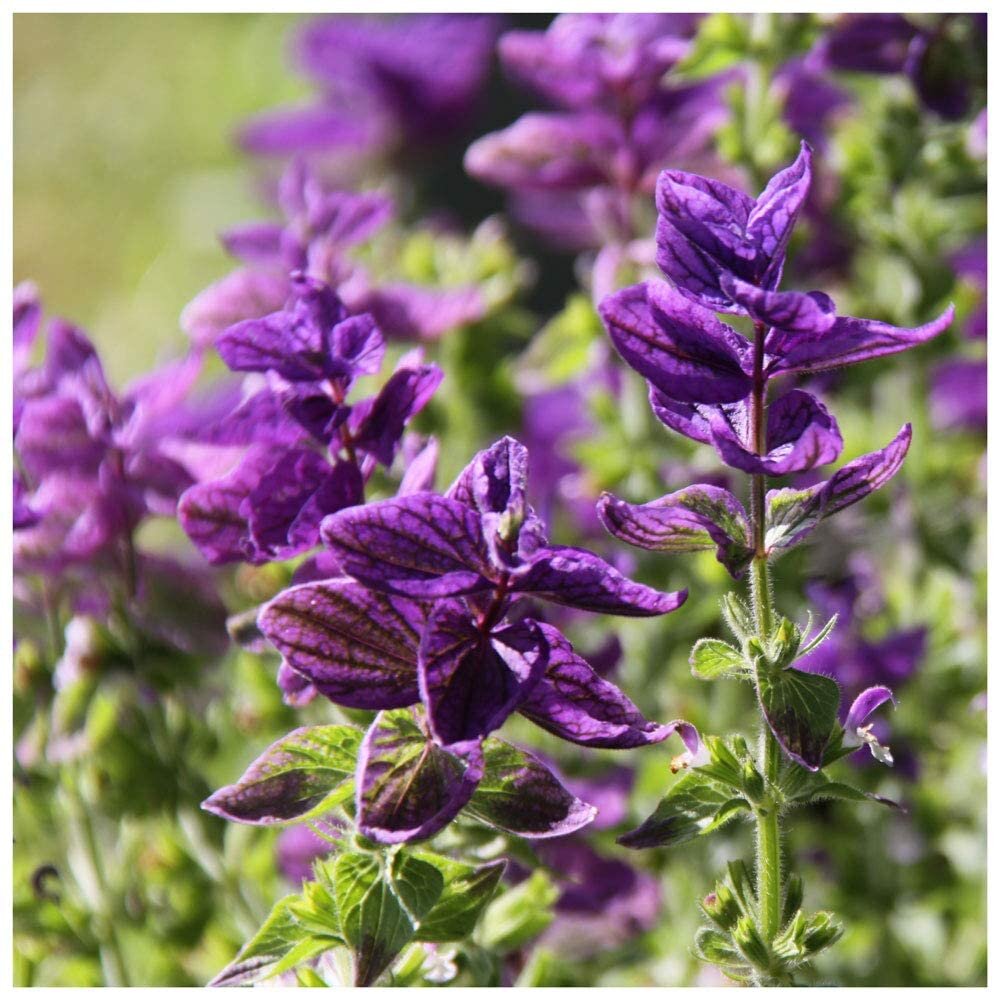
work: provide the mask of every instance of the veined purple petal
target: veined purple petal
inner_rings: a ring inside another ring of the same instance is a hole
[[[449,823],[471,798],[483,775],[483,754],[479,743],[465,743],[457,749],[444,749],[426,738],[406,713],[394,711],[379,714],[363,738],[356,770],[357,792],[357,827],[362,834],[382,844],[410,843],[430,837]]]
[[[656,387],[650,384],[649,391],[650,406],[658,419],[669,428],[694,440],[707,444],[711,443],[711,419],[715,411],[721,411],[725,419],[733,423],[748,424],[748,410],[745,403],[739,402],[727,405],[711,405],[695,403],[681,403],[673,400]]]
[[[722,288],[754,321],[782,332],[820,334],[828,331],[836,323],[835,303],[826,294],[816,291],[810,293],[771,291],[764,290],[726,274],[720,280]]]
[[[526,446],[506,435],[487,449],[477,454],[464,469],[446,492],[446,496],[465,504],[482,514],[491,513],[502,514],[506,511],[523,514],[526,503],[529,458]]]
[[[321,535],[326,545],[336,556],[345,572],[374,589],[406,596],[436,598],[481,591],[493,587],[480,515],[457,501],[435,494],[421,493],[347,509],[327,518],[322,524]]]
[[[775,357],[767,367],[767,374],[772,377],[793,373],[814,373],[897,353],[928,341],[948,328],[954,319],[954,309],[951,305],[935,320],[917,328],[902,328],[871,320],[846,317],[839,317],[828,331],[818,334],[775,332],[768,339],[767,347]]]
[[[756,282],[764,289],[773,291],[779,283],[788,241],[809,193],[812,178],[810,146],[802,140],[799,155],[793,164],[778,173],[771,179],[751,210],[747,226],[747,237],[756,246],[766,267]]]
[[[435,393],[444,375],[438,366],[433,364],[399,369],[389,379],[368,409],[355,407],[356,416],[349,420],[354,444],[359,449],[372,455],[384,465],[389,466],[392,462],[405,427],[423,408]]]
[[[644,505],[633,505],[606,493],[601,495],[597,507],[600,520],[614,536],[637,547],[664,552],[694,552],[717,547],[717,557],[735,577],[740,574],[753,556],[749,544],[747,515],[740,502],[728,490],[699,483]]]
[[[277,672],[277,684],[282,692],[284,704],[294,707],[303,707],[310,703],[316,696],[318,692],[314,684],[305,676],[296,670],[283,660]]]
[[[614,345],[626,362],[668,396],[679,402],[715,403],[736,401],[748,395],[752,383],[739,359],[748,346],[745,340],[706,309],[695,304],[660,280],[627,288],[601,300],[599,311]]]
[[[371,709],[393,709],[418,702],[417,671],[418,646],[430,605],[369,590],[349,578],[316,581],[289,588],[264,606],[257,621],[260,629],[294,670],[304,675],[325,697],[344,706]]]
[[[562,546],[547,546],[535,555],[527,569],[513,579],[511,586],[516,592],[527,593],[575,608],[616,615],[642,617],[661,615],[677,609],[686,599],[687,590],[672,593],[662,592],[628,579],[605,561],[591,552],[579,548]]]
[[[747,472],[776,476],[803,471],[834,461],[841,452],[843,443],[835,420],[822,403],[812,395],[800,390],[793,390],[779,398],[769,407],[767,427],[767,455],[759,456],[752,452],[741,437],[741,426],[731,423],[718,413],[711,420],[712,440],[721,457],[727,464]]]
[[[545,670],[549,656],[549,647],[536,623],[530,620],[496,629],[490,633],[479,630],[461,600],[445,600],[437,603],[431,613],[420,644],[418,660],[418,679],[421,697],[425,704],[430,729],[435,740],[444,745],[482,738],[499,727],[529,694]]]
[[[631,700],[614,685],[599,676],[556,628],[547,624],[538,624],[551,651],[545,673],[519,709],[526,717],[558,737],[590,747],[622,749],[638,747],[663,741],[686,723],[677,722],[661,725],[647,720]]]

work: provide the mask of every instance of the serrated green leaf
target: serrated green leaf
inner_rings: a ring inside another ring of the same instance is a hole
[[[677,845],[693,840],[711,829],[716,819],[721,818],[719,825],[727,822],[748,808],[748,804],[725,808],[728,801],[737,799],[731,789],[708,778],[697,770],[692,770],[681,777],[662,800],[651,816],[638,828],[619,837],[617,841],[622,845],[635,849]]]
[[[401,852],[394,853],[387,866],[374,853],[352,852],[338,857],[333,868],[335,895],[344,939],[353,953],[355,986],[369,986],[385,971],[413,936],[420,920],[426,916],[442,892],[443,880],[441,873],[427,862]]]
[[[256,934],[242,948],[232,962],[210,981],[210,986],[222,987],[250,986],[267,978],[272,974],[273,968],[290,955],[301,945],[311,946],[315,938],[297,920],[291,911],[293,904],[300,899],[294,894],[278,902]]]
[[[443,887],[441,896],[417,930],[415,938],[427,942],[442,942],[459,940],[470,934],[492,898],[507,865],[505,861],[474,867],[431,853],[423,853],[418,857],[430,863],[443,875]]]
[[[717,639],[705,638],[698,641],[691,650],[690,661],[692,671],[698,679],[709,681],[724,678],[740,678],[749,676],[749,672],[739,651],[727,643]]]
[[[778,671],[762,663],[757,670],[757,685],[761,707],[771,729],[785,751],[796,761],[810,770],[817,770],[821,767],[826,749],[836,729],[840,697],[839,684],[827,677],[790,668]]]
[[[271,745],[246,771],[237,783],[220,789],[201,804],[204,809],[229,820],[259,825],[286,824],[306,819],[347,800],[353,793],[352,780],[362,736],[361,730],[348,726],[312,726],[297,729]]]

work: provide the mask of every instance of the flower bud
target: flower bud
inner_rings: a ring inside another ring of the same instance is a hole
[[[782,916],[783,921],[789,923],[800,909],[803,901],[803,880],[798,876],[792,876],[789,880],[786,889],[784,900]]]
[[[702,909],[721,929],[728,930],[732,928],[741,916],[742,911],[735,897],[727,886],[723,884],[718,884],[714,892],[707,895],[702,902]]]
[[[747,758],[742,765],[742,783],[745,794],[752,802],[761,803],[765,797],[765,780],[751,759]]]
[[[843,927],[833,919],[831,915],[825,912],[819,912],[808,921],[807,928],[800,944],[808,955],[816,953],[834,944],[841,936],[843,932]]]
[[[744,957],[755,966],[761,969],[767,969],[770,964],[770,953],[756,926],[755,922],[749,917],[742,917],[734,928],[732,934],[736,944]]]
[[[786,667],[793,661],[799,648],[801,635],[796,626],[788,618],[783,617],[770,645],[767,649],[766,655],[770,662],[779,667]]]

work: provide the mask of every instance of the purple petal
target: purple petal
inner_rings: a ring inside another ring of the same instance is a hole
[[[743,443],[741,426],[720,415],[713,416],[711,423],[712,440],[722,459],[729,465],[747,472],[777,476],[804,471],[834,461],[841,452],[843,443],[835,420],[822,403],[812,395],[800,390],[793,390],[779,398],[769,407],[767,429],[767,455],[759,456]]]
[[[813,373],[898,353],[927,341],[946,330],[954,320],[954,309],[951,305],[939,318],[917,328],[902,328],[871,320],[846,317],[838,317],[829,331],[819,334],[795,334],[775,331],[768,339],[767,347],[776,357],[767,368],[768,375],[772,377],[793,373]]]
[[[482,514],[491,513],[502,514],[507,510],[523,515],[525,507],[529,457],[526,447],[510,436],[505,436],[489,448],[477,454],[464,469],[446,493],[447,497],[465,504]]]
[[[933,421],[939,430],[960,429],[983,431],[987,423],[987,364],[985,360],[954,359],[943,363],[933,369],[929,402]]]
[[[356,770],[357,792],[357,827],[362,834],[382,844],[410,843],[430,837],[448,824],[470,799],[483,775],[483,753],[478,743],[467,743],[458,750],[444,749],[426,738],[406,712],[382,712],[374,721],[363,740]]]
[[[378,115],[363,114],[333,106],[315,105],[284,108],[257,116],[240,132],[239,142],[247,151],[263,155],[280,155],[311,152],[342,152],[354,154],[364,154],[374,150],[388,139],[389,123]]]
[[[316,696],[318,692],[314,684],[305,676],[284,661],[280,664],[277,674],[277,684],[282,692],[284,704],[294,707],[303,707],[310,703]],[[264,642],[260,639],[260,643],[264,646]],[[254,647],[250,648],[255,651]]]
[[[355,448],[373,455],[383,465],[389,466],[392,462],[405,427],[423,408],[435,393],[444,375],[439,366],[430,365],[398,369],[389,379],[371,405],[349,421]]]
[[[484,575],[490,572],[480,515],[459,502],[439,495],[423,493],[347,509],[326,519],[320,528],[323,540],[339,561],[344,571],[366,585],[382,591],[414,597],[442,597],[484,590],[495,584]]]
[[[468,812],[496,828],[528,838],[552,837],[572,833],[590,823],[596,815],[596,809],[573,796],[537,758],[498,739],[491,739],[484,744],[486,764],[485,773],[468,807]]]
[[[821,56],[833,68],[885,74],[901,72],[905,67],[909,43],[918,31],[902,14],[880,13],[844,15],[826,37]]]
[[[448,287],[437,287],[406,283],[391,283],[374,287],[348,297],[350,305],[358,310],[369,310],[390,338],[434,341],[453,330],[482,319],[487,312],[487,303],[479,287],[475,285]]]
[[[245,262],[257,265],[279,265],[281,260],[281,249],[284,230],[278,223],[261,222],[241,225],[225,232],[222,236],[222,243],[228,252]]]
[[[548,662],[549,648],[538,626],[531,620],[497,629],[491,633],[479,630],[461,601],[450,600],[437,603],[431,613],[421,641],[418,658],[418,682],[433,738],[444,745],[482,738],[499,727],[528,695],[542,675]]]
[[[618,352],[633,368],[669,397],[679,402],[698,402],[711,403],[735,401],[748,396],[752,380],[742,367],[741,358],[749,348],[746,341],[707,310],[693,303],[659,280],[627,288],[602,300],[599,306],[601,317]]]
[[[417,653],[429,605],[372,591],[347,578],[312,582],[289,588],[263,607],[257,625],[287,662],[333,702],[346,706],[368,709],[393,709],[418,702]]]
[[[845,732],[854,732],[858,728],[866,725],[868,716],[885,703],[890,702],[895,702],[895,697],[892,691],[884,686],[875,686],[867,689],[860,693],[851,706],[844,724]]]
[[[548,546],[535,555],[527,569],[512,581],[512,589],[576,608],[621,616],[643,617],[664,614],[676,609],[686,600],[687,590],[674,593],[661,592],[628,579],[602,559],[587,550],[563,546]]]
[[[465,158],[465,168],[473,177],[495,185],[522,190],[567,190],[588,188],[611,180],[612,160],[624,139],[617,121],[612,115],[588,111],[570,114],[528,113],[503,130],[480,138],[468,148]]]
[[[830,330],[836,322],[835,303],[826,294],[816,291],[809,293],[766,291],[728,275],[722,275],[721,287],[754,321],[783,332],[820,334]]]
[[[204,346],[211,345],[220,333],[240,321],[269,314],[282,307],[290,292],[290,281],[284,274],[266,270],[238,269],[204,289],[185,307],[180,317],[181,326],[196,344]]]
[[[247,509],[243,512],[243,504],[270,470],[275,456],[269,448],[259,446],[249,450],[237,466],[217,480],[197,484],[185,492],[179,501],[177,515],[184,530],[208,561],[215,565],[236,561],[258,561],[262,560],[250,539]]]
[[[392,217],[393,204],[390,198],[384,194],[372,192],[359,193],[337,190],[326,192],[317,184],[306,184],[304,189],[305,199],[302,209],[305,213],[309,230],[335,249],[341,249],[366,241]]]
[[[711,405],[693,403],[685,404],[673,400],[654,386],[650,385],[649,392],[650,405],[657,418],[667,427],[696,441],[711,444],[711,420],[715,411],[722,411],[725,418],[733,423],[737,420],[747,423],[748,413],[746,404],[739,402],[729,405],[715,407]]]
[[[621,749],[633,748],[663,741],[686,723],[677,722],[661,725],[647,720],[631,700],[614,685],[600,677],[583,658],[576,654],[568,640],[552,625],[538,624],[552,652],[544,675],[519,709],[521,713],[551,733],[569,741],[590,747]]]
[[[358,469],[353,462],[340,462],[331,467],[324,457],[309,449],[292,449],[283,454],[267,472],[249,495],[247,507],[251,540],[260,552],[268,557],[287,558],[312,548],[318,541],[320,523],[326,516],[344,508],[361,503],[363,496],[363,481]]]
[[[419,452],[411,459],[398,486],[397,496],[404,496],[410,494],[433,490],[437,466],[439,447],[438,438],[430,437]]]
[[[735,577],[740,574],[752,557],[748,534],[748,518],[740,502],[729,491],[700,483],[644,505],[631,505],[605,492],[598,501],[598,514],[605,527],[616,537],[638,547],[661,552],[694,552],[718,547],[717,557]]]

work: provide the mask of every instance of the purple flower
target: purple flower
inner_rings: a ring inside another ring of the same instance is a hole
[[[894,761],[889,748],[880,742],[872,732],[873,724],[867,722],[867,718],[878,708],[887,702],[896,703],[893,692],[889,688],[882,686],[876,686],[863,691],[855,700],[850,708],[843,725],[844,733],[843,744],[848,747],[858,749],[865,745],[869,747],[874,758],[891,767]]]
[[[937,365],[931,376],[930,406],[934,424],[939,430],[960,429],[984,432],[987,422],[987,360],[953,359]]]
[[[389,156],[411,143],[434,142],[444,138],[463,125],[485,82],[499,21],[494,15],[423,14],[384,18],[347,15],[315,19],[303,27],[294,43],[294,61],[321,89],[320,103],[272,112],[254,120],[242,132],[242,143],[250,150],[263,155],[312,154],[339,166]]]
[[[212,429],[212,442],[225,445],[250,443],[242,460],[224,476],[188,489],[179,505],[180,522],[211,563],[245,560],[258,562],[297,555],[316,545],[320,521],[328,514],[363,501],[364,485],[376,464],[391,465],[406,425],[427,403],[442,378],[437,366],[419,364],[417,354],[405,357],[377,395],[350,405],[346,398],[357,379],[379,373],[386,347],[377,324],[369,314],[351,315],[330,286],[296,273],[292,281],[293,297],[285,308],[265,317],[243,320],[217,337],[217,351],[233,371],[265,376],[265,382]]]
[[[286,829],[280,834],[276,850],[276,860],[280,873],[293,885],[298,886],[305,881],[313,878],[313,863],[332,851],[332,846],[327,840],[318,835],[306,824],[297,824]]]
[[[346,510],[327,518],[322,527],[325,542],[350,580],[320,581],[291,589],[278,597],[260,614],[259,625],[291,666],[337,703],[370,708],[395,708],[423,702],[431,737],[443,748],[483,739],[517,710],[561,738],[597,747],[628,748],[664,740],[675,730],[696,740],[696,733],[681,721],[662,726],[646,720],[628,698],[594,671],[554,626],[528,617],[513,620],[525,595],[601,612],[647,616],[665,613],[682,604],[685,594],[663,594],[626,579],[604,561],[584,550],[549,545],[526,499],[527,451],[512,439],[503,439],[471,462],[445,496],[422,493]]]

